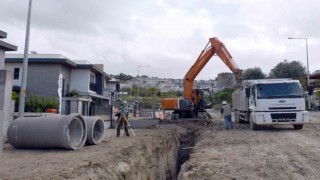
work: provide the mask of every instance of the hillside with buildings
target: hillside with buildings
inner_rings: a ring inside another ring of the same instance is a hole
[[[129,80],[124,81],[120,79],[116,79],[121,82],[120,83],[120,89],[129,89],[133,87],[134,86],[138,86],[142,89],[147,89],[151,87],[154,87],[158,89],[161,93],[172,92],[183,92],[183,79],[162,78],[156,77],[150,77],[143,75],[145,76],[138,76],[133,78]],[[225,88],[232,88],[235,84],[235,79],[232,73],[220,73],[216,79],[202,80],[195,80],[194,84],[195,88],[204,88],[209,89],[213,92],[216,92],[221,90]]]

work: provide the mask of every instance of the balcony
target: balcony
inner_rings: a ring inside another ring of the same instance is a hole
[[[89,89],[90,90],[96,92],[97,90],[97,85],[94,83],[90,82]]]

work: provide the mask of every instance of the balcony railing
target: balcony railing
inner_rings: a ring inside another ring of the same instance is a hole
[[[108,106],[96,106],[95,109],[95,115],[110,115],[110,107]]]

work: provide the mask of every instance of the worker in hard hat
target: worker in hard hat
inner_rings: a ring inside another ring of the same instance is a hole
[[[225,116],[224,117],[226,129],[233,129],[233,126],[231,114],[231,105],[229,104],[225,101],[222,102],[221,111],[221,115]]]
[[[127,115],[125,107],[121,104],[119,110],[119,111],[116,115],[118,116],[117,125],[117,137],[121,136],[120,135],[120,131],[122,127],[123,124],[124,126],[126,136],[129,136],[128,127],[128,123],[126,119],[126,115]]]

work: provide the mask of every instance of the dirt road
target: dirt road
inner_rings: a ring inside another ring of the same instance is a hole
[[[176,171],[181,169],[178,179],[250,179],[320,179],[320,112],[310,112],[311,123],[307,125],[301,130],[294,130],[292,126],[278,127],[268,127],[258,131],[251,131],[248,124],[235,124],[235,130],[225,130],[223,122],[217,114],[213,114],[213,120],[209,122],[156,125],[153,129],[135,129],[136,137],[124,137],[116,138],[113,130],[108,130],[105,139],[101,144],[94,146],[87,146],[75,151],[70,151],[53,149],[49,150],[29,150],[15,149],[8,144],[4,145],[4,152],[0,160],[0,179],[131,179],[176,179]],[[180,168],[179,163],[184,163]],[[192,152],[189,159],[189,152]]]
[[[272,127],[268,127],[258,131],[251,131],[248,124],[235,124],[235,130],[224,130],[223,122],[219,120],[218,116],[215,116],[209,128],[199,136],[193,152],[190,157],[189,161],[184,164],[180,173],[179,179],[282,179],[320,179],[320,112],[310,112],[311,123],[307,125],[301,130],[294,130],[292,126]]]

